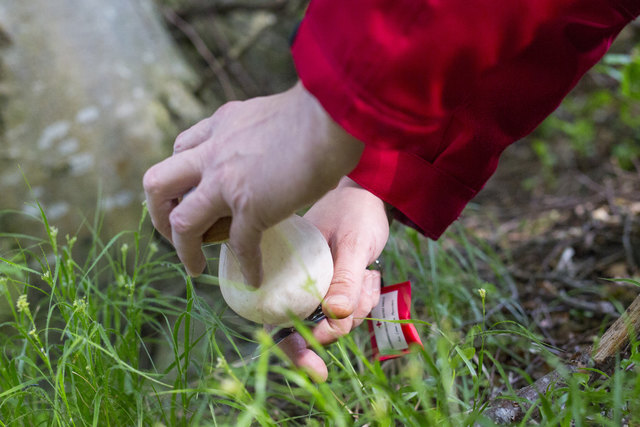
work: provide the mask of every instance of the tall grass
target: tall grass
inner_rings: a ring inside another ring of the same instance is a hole
[[[95,237],[86,255],[79,253],[75,237],[61,237],[42,211],[43,240],[28,236],[0,235],[11,249],[0,254],[0,290],[7,302],[6,320],[0,326],[0,425],[118,426],[273,425],[492,425],[483,415],[487,402],[498,394],[515,395],[514,385],[532,380],[528,367],[542,355],[550,368],[558,366],[560,351],[544,345],[518,302],[517,288],[491,247],[460,230],[453,230],[442,243],[429,242],[410,230],[396,226],[384,255],[386,283],[412,280],[415,324],[425,344],[402,358],[382,363],[373,360],[364,327],[327,348],[314,346],[329,366],[329,382],[315,385],[305,373],[290,366],[267,333],[240,320],[225,308],[217,288],[189,279],[171,253],[161,250],[144,228],[144,214],[138,230],[121,233],[105,242]],[[566,386],[549,388],[522,422],[523,426],[539,410],[543,425],[619,425],[623,422],[640,422],[639,350],[635,342],[630,358],[619,361],[614,374],[591,382],[584,373],[567,375]],[[309,337],[309,330],[299,324],[300,332]]]

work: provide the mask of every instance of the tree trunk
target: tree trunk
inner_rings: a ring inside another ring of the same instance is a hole
[[[118,231],[135,228],[139,220],[143,195],[141,184],[142,175],[149,166],[170,153],[172,141],[178,131],[198,120],[204,112],[189,89],[197,83],[197,78],[182,59],[163,26],[151,0],[0,0],[0,189],[0,210],[11,209],[37,214],[33,201],[37,200],[44,207],[49,220],[64,235],[86,234],[88,229],[80,230],[83,219],[92,222],[96,205],[104,214],[103,235],[112,236]],[[15,231],[36,235],[42,231],[25,221],[24,215],[9,215],[0,213],[0,232]],[[26,179],[32,191],[27,191]]]

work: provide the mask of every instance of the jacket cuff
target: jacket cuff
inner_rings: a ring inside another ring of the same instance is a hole
[[[325,52],[321,38],[315,34],[312,19],[303,19],[295,34],[291,51],[297,73],[303,85],[320,103],[333,120],[350,134],[361,141],[366,141],[367,145],[383,149],[401,149],[423,145],[425,135],[431,134],[441,126],[441,118],[433,118],[417,117],[399,112],[398,110],[381,104],[359,89],[368,77],[364,72],[354,77],[350,76],[348,69],[342,69],[342,65],[333,63],[333,57],[329,52]],[[397,129],[403,129],[400,134]]]
[[[467,203],[478,193],[422,158],[409,153],[392,150],[381,150],[366,146],[358,165],[348,176],[358,184],[393,206],[401,215],[396,215],[396,219],[417,229],[428,237],[437,240],[452,222],[456,220]]]

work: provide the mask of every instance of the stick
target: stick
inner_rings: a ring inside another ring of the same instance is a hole
[[[623,315],[605,332],[596,349],[592,354],[592,359],[596,365],[601,365],[606,363],[629,344],[631,337],[637,338],[640,331],[640,296],[638,296],[627,309]]]
[[[197,4],[187,8],[178,11],[177,13],[184,18],[207,17],[212,14],[225,14],[236,10],[255,11],[265,10],[276,11],[283,9],[287,4],[287,0],[273,0],[266,2],[258,3],[245,1],[225,2],[206,2],[203,4]]]
[[[228,75],[226,73],[222,64],[209,49],[194,27],[177,14],[168,8],[164,8],[162,11],[166,20],[180,30],[192,44],[203,59],[207,64],[217,78],[220,83],[227,100],[233,100],[238,99],[236,95]]]

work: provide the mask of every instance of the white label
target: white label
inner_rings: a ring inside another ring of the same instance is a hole
[[[385,322],[381,320],[373,320],[373,327],[378,349],[381,353],[388,349],[397,350],[403,350],[409,347],[402,331],[401,324],[395,323]],[[398,291],[393,291],[381,295],[378,305],[372,309],[371,316],[373,319],[396,320],[400,320],[398,312]]]

